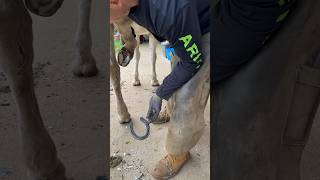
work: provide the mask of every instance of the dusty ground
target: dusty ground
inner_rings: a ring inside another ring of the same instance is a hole
[[[140,141],[133,139],[125,125],[119,125],[117,115],[115,97],[114,93],[111,90],[110,123],[110,139],[110,153],[123,157],[124,161],[118,166],[110,169],[111,175],[111,180],[126,180],[139,179],[144,180],[153,179],[149,173],[152,169],[153,165],[166,154],[164,147],[167,127],[167,124],[159,125],[151,125],[151,130],[149,138],[143,141]],[[134,122],[138,122],[140,116],[145,116],[148,108],[149,99],[156,88],[151,86],[151,61],[149,60],[148,45],[144,43],[141,48],[141,57],[139,69],[140,79],[142,86],[138,87],[132,87],[133,75],[133,70],[134,64],[132,61],[129,66],[125,68],[121,68],[122,88],[123,95],[128,108]],[[191,151],[192,155],[191,160],[174,179],[179,180],[193,180],[198,179],[205,180],[209,180],[210,172],[210,145],[209,102],[208,104],[205,113],[206,126],[204,134],[195,148]],[[158,46],[157,73],[159,82],[162,82],[163,78],[170,72],[170,64],[167,60],[166,61],[161,53],[160,45]],[[139,131],[140,124],[136,123],[136,127]]]
[[[93,51],[99,67],[100,73],[97,77],[85,79],[74,78],[70,70],[70,64],[74,57],[74,35],[76,27],[78,7],[78,0],[70,0],[65,2],[61,10],[53,18],[46,18],[34,17],[34,34],[35,58],[34,63],[36,87],[36,93],[39,102],[42,115],[45,123],[57,146],[59,155],[66,166],[68,173],[77,180],[94,180],[97,175],[106,175],[106,136],[107,132],[106,121],[106,77],[105,73],[107,48],[106,47],[106,12],[105,1],[94,1],[92,22],[93,44]],[[17,117],[14,100],[11,96],[4,76],[0,74],[0,180],[21,180],[25,179],[24,167],[21,164],[20,149],[17,125]],[[10,175],[6,176],[2,173],[6,171],[11,171]]]

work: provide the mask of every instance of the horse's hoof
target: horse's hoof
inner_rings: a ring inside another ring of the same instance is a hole
[[[75,76],[80,77],[90,77],[94,76],[98,74],[98,70],[96,66],[96,63],[93,57],[86,59],[81,59],[81,57],[75,59],[72,64],[72,71]]]
[[[134,80],[132,84],[134,86],[141,86],[140,80]]]
[[[152,79],[151,84],[153,87],[160,86],[159,81],[157,80],[153,80]]]
[[[154,121],[151,123],[156,124],[162,124],[170,121],[170,114],[168,112],[167,108],[165,107],[159,114],[158,118]]]
[[[131,118],[129,117],[130,118],[120,119],[119,122],[121,124],[126,124],[131,122]]]
[[[119,51],[119,53],[117,55],[117,61],[120,66],[125,67],[129,64],[133,57],[134,53],[130,52],[129,50],[124,47]]]

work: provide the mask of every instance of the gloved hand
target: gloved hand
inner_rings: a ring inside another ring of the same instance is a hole
[[[156,120],[161,110],[162,102],[162,98],[161,98],[155,94],[151,97],[149,104],[149,108],[147,113],[147,117],[146,118],[150,120],[151,121],[152,121]]]

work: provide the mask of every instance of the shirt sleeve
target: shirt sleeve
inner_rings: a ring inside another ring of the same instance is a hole
[[[176,17],[175,23],[171,27],[167,37],[171,45],[172,44],[175,51],[175,54],[179,56],[180,60],[175,67],[171,72],[163,81],[162,85],[157,89],[156,94],[160,97],[164,99],[168,100],[177,89],[183,86],[186,82],[192,78],[192,77],[198,70],[203,63],[202,61],[201,40],[201,36],[202,36],[198,17],[198,13],[196,12],[195,8],[189,4],[182,8]]]

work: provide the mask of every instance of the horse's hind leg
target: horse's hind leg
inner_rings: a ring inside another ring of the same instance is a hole
[[[22,149],[24,157],[24,162],[28,169],[30,179],[65,180],[65,171],[64,167],[57,157],[55,146],[44,125],[41,117],[34,89],[32,73],[33,50],[32,41],[33,41],[31,19],[29,15],[22,4],[12,3],[4,10],[0,8],[0,15],[0,64],[8,80],[18,109],[19,125],[22,145]]]
[[[153,35],[150,34],[149,37],[149,43],[150,53],[150,57],[152,65],[152,74],[151,85],[154,86],[159,86],[159,81],[157,80],[156,67],[156,61],[157,57],[156,53],[156,49],[158,42],[153,36]]]
[[[140,39],[138,35],[136,38],[136,40],[138,44],[134,51],[135,66],[134,67],[134,79],[132,84],[134,85],[132,86],[140,86],[141,84],[139,78],[139,72],[138,68],[139,69],[140,53],[140,47],[139,49]]]
[[[98,69],[97,69],[95,60],[91,50],[92,46],[92,41],[90,29],[90,21],[91,5],[92,1],[90,0],[80,0],[79,3],[78,21],[78,25],[75,39],[76,47],[76,57],[72,64],[72,70],[74,75],[79,76],[83,76],[87,77],[94,76],[98,73]]]

